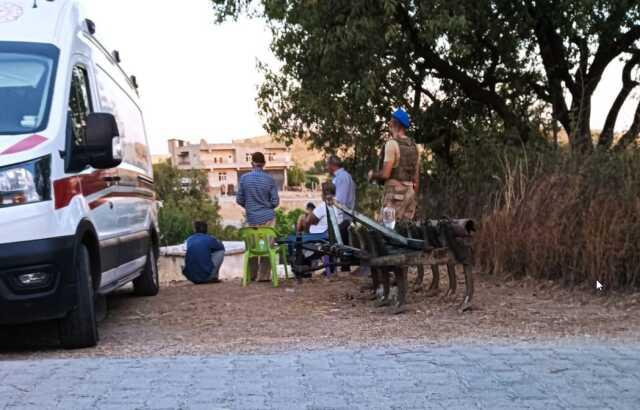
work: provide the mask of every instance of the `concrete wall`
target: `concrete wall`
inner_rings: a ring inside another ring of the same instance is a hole
[[[184,257],[186,250],[183,244],[176,246],[161,248],[161,252],[158,264],[161,284],[167,284],[173,282],[187,281],[182,274],[182,266],[184,266]],[[243,274],[243,266],[244,242],[224,242],[226,250],[225,258],[219,274],[220,280],[238,280],[242,278]],[[280,265],[278,269],[280,277],[284,277],[284,266]]]
[[[160,257],[158,263],[161,283],[169,283],[173,281],[185,281],[186,279],[182,274],[182,268],[184,265],[184,258],[186,251],[185,245],[176,245],[178,246],[165,247],[161,248]],[[226,250],[224,261],[219,274],[220,279],[237,279],[242,277],[243,269],[244,242],[224,242]]]

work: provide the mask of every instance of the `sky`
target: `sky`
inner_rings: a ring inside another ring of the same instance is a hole
[[[271,36],[263,21],[244,19],[219,25],[215,23],[209,0],[83,0],[88,16],[97,23],[97,36],[107,49],[116,49],[120,51],[123,67],[128,73],[137,75],[148,133],[153,154],[162,154],[168,152],[167,139],[178,138],[196,142],[203,138],[211,142],[229,142],[233,139],[251,137],[264,134],[256,103],[257,88],[263,78],[256,68],[258,60],[276,67],[278,63],[269,48]],[[618,61],[609,67],[594,96],[591,128],[601,129],[610,106],[620,89],[622,65]],[[631,124],[637,98],[630,98],[620,115],[617,130],[625,130]]]
[[[179,138],[197,142],[204,138],[211,142],[228,142],[234,139],[263,135],[264,131],[255,100],[262,77],[256,69],[257,60],[277,64],[269,48],[271,36],[264,23],[258,20],[243,20],[216,25],[209,0],[83,0],[88,17],[96,22],[97,36],[107,49],[120,51],[123,69],[137,76],[152,154],[162,154],[168,152],[167,143],[168,138]]]

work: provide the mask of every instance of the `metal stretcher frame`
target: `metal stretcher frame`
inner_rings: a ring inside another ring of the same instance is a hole
[[[382,234],[387,239],[391,240],[396,245],[416,250],[425,250],[425,242],[422,240],[407,238],[392,230],[376,222],[367,216],[354,210],[348,208],[338,203],[334,203],[333,206],[351,217],[356,221],[366,226],[371,229],[375,230]],[[329,214],[330,225],[332,229],[338,233],[337,237],[340,237],[339,232],[339,224],[337,223],[337,219],[334,208],[327,205],[330,211]],[[340,239],[339,245],[343,243]]]
[[[301,239],[296,245],[296,260],[299,260],[303,250],[311,250],[316,257],[328,256],[338,259],[340,263],[334,263],[330,266],[352,265],[368,266],[372,268],[393,267],[456,265],[463,265],[466,286],[462,311],[470,310],[474,290],[472,266],[472,258],[464,258],[459,261],[451,248],[445,247],[434,248],[425,240],[408,238],[376,222],[367,216],[346,207],[330,199],[324,203],[327,208],[329,235],[329,241],[324,241],[311,246],[302,243]],[[390,254],[380,256],[369,255],[366,251],[345,245],[340,230],[336,209],[351,217],[361,225],[382,235],[386,243],[394,250]],[[469,220],[444,220],[468,234],[475,229],[473,221]],[[301,273],[316,271],[323,268],[311,268],[300,270],[301,266],[295,265],[293,269],[297,276]],[[450,292],[455,292],[456,282],[454,269],[452,278],[450,275]],[[340,260],[346,257],[346,261]]]

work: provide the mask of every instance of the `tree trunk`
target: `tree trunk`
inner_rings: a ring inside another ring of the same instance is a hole
[[[637,140],[640,130],[640,103],[638,103],[635,114],[633,122],[630,128],[623,136],[620,140],[615,147],[616,150],[620,150],[624,149]]]
[[[626,100],[638,83],[632,80],[631,75],[632,70],[640,61],[640,52],[635,52],[630,60],[627,61],[623,69],[622,78],[623,85],[608,113],[603,129],[598,142],[599,147],[606,149],[610,148],[613,142],[615,127],[620,111]]]
[[[591,132],[591,126],[590,122],[591,116],[591,93],[586,92],[583,87],[579,87],[578,91],[580,95],[574,95],[571,110],[571,119],[573,126],[573,132],[569,133],[569,138],[572,151],[576,153],[587,154],[591,153],[594,147]]]

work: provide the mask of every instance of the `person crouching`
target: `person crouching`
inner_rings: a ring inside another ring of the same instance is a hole
[[[185,265],[183,268],[183,274],[188,280],[195,284],[201,284],[216,283],[220,282],[218,276],[220,268],[224,260],[225,252],[225,247],[219,240],[208,234],[208,227],[206,222],[202,221],[194,221],[194,228],[195,233],[188,238],[186,242],[186,248]]]

